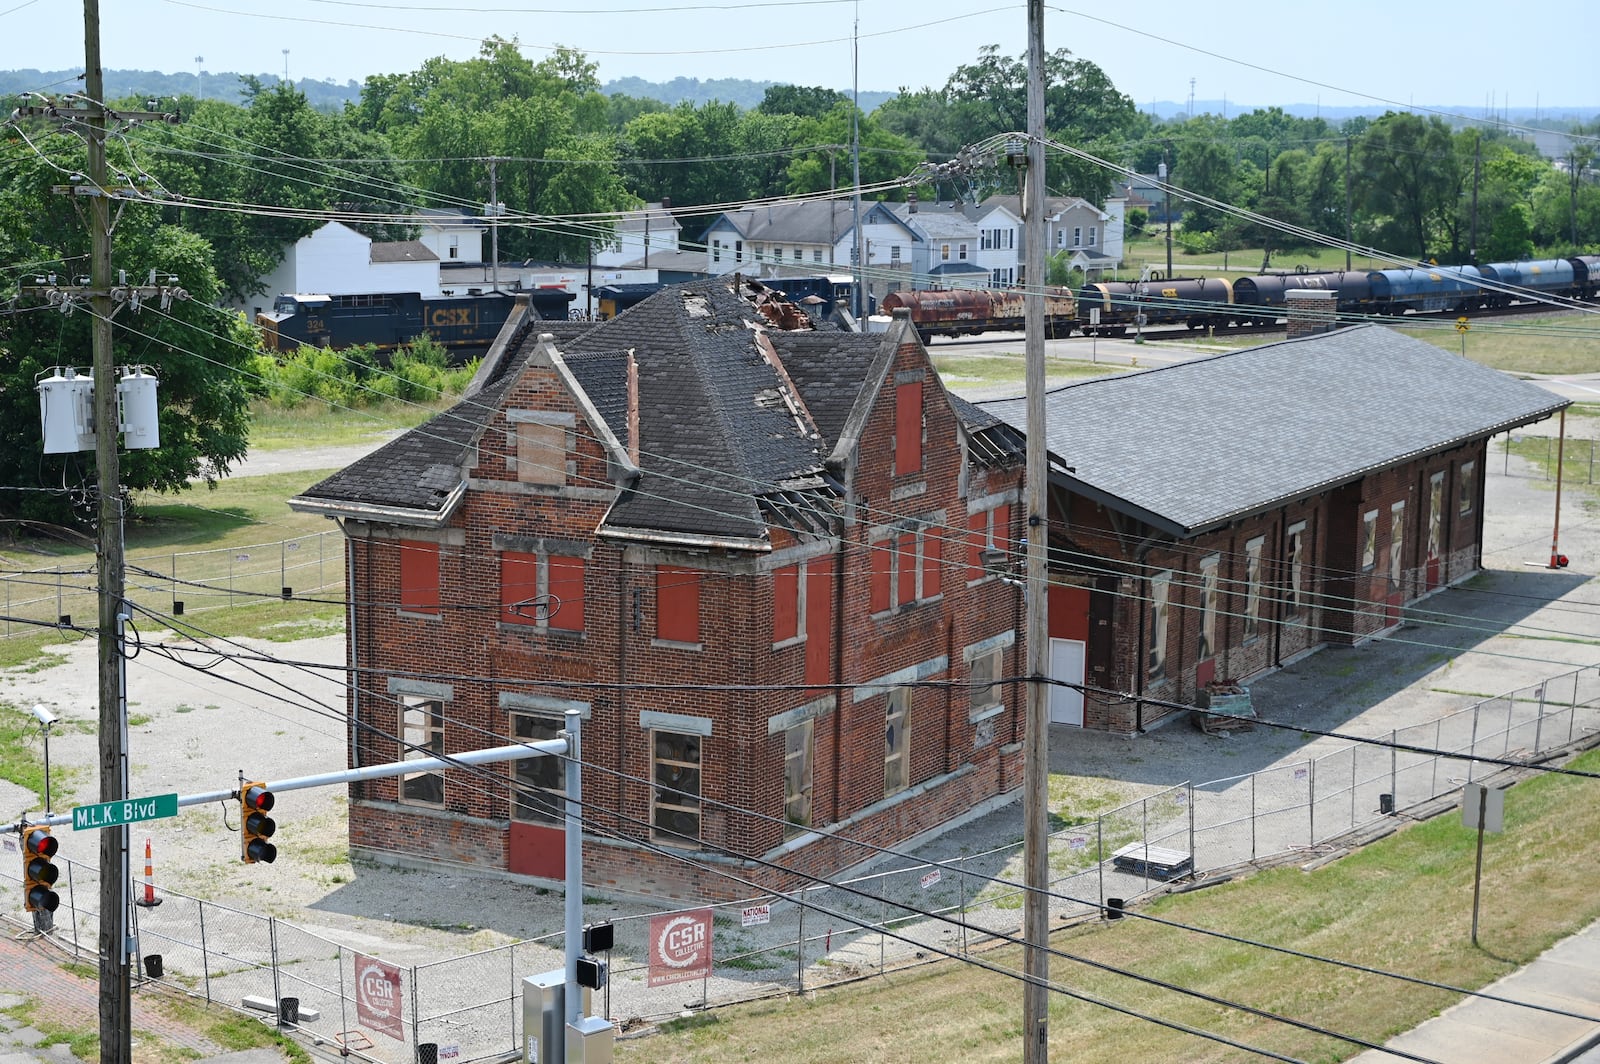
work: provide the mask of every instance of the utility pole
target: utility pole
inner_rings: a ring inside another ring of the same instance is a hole
[[[111,283],[112,250],[105,150],[106,124],[98,0],[85,0],[85,92],[88,98],[87,176],[91,191],[88,205],[91,231],[92,343],[98,501],[97,543],[98,577],[99,778],[101,802],[121,801],[128,798],[124,669],[121,633],[124,593],[123,516],[118,447],[116,390],[114,384]],[[130,958],[133,953],[130,922],[128,826],[102,833],[99,859],[100,877],[99,991],[100,1047],[102,1064],[131,1064],[131,1009]]]
[[[1159,167],[1158,176],[1164,190],[1164,208],[1166,259],[1166,277],[1171,278],[1173,274],[1172,255],[1172,222],[1170,206],[1171,195],[1168,180],[1170,171],[1168,167],[1167,156],[1170,146],[1163,151],[1163,160]]]
[[[1475,140],[1475,150],[1473,184],[1471,208],[1471,222],[1469,258],[1474,265],[1477,261],[1477,251],[1478,199],[1481,158],[1481,135],[1476,135]]]
[[[1028,0],[1027,156],[1024,205],[1026,291],[1025,304],[1025,371],[1027,430],[1025,460],[1027,543],[1025,591],[1027,677],[1024,746],[1024,964],[1024,1064],[1048,1064],[1049,989],[1048,808],[1049,753],[1047,599],[1048,573],[1047,440],[1044,398],[1046,387],[1044,289],[1045,274],[1044,35],[1044,0]]]
[[[487,158],[490,181],[490,201],[488,208],[491,225],[491,291],[498,292],[498,219],[503,209],[497,197],[497,164],[508,159],[496,156]]]
[[[1345,140],[1345,162],[1344,183],[1345,187],[1346,255],[1346,272],[1352,270],[1352,255],[1351,246],[1353,242],[1351,163],[1351,138],[1347,136]]]
[[[864,316],[865,301],[863,289],[866,281],[866,266],[862,236],[859,120],[859,0],[856,1],[852,37],[853,95],[851,137],[853,179],[852,216],[853,226],[854,290],[853,311],[859,328]]]

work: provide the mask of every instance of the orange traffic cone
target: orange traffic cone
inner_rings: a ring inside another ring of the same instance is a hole
[[[152,840],[147,837],[145,851],[144,883],[141,897],[134,904],[144,907],[154,907],[160,904],[163,899],[156,897],[153,882]]]

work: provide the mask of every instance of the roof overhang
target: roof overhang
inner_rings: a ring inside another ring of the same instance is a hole
[[[361,520],[410,527],[434,529],[444,527],[465,497],[467,484],[464,478],[450,493],[437,511],[412,508],[376,505],[306,496],[296,496],[286,500],[290,508],[298,512],[318,514],[335,519]]]

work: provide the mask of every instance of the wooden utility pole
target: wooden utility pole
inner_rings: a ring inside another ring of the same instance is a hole
[[[124,597],[123,516],[118,447],[117,410],[112,344],[112,253],[105,145],[106,124],[98,0],[84,0],[85,52],[85,93],[88,98],[87,182],[90,188],[92,346],[98,498],[98,653],[100,801],[109,802],[127,799],[127,761],[125,745],[124,661],[120,639]],[[102,1064],[129,1064],[131,1056],[130,956],[132,952],[128,882],[128,827],[124,825],[101,833],[99,967],[100,1050]]]
[[[1045,286],[1044,0],[1028,0],[1027,159],[1023,210],[1025,241],[1025,375],[1027,430],[1025,459],[1027,542],[1025,589],[1027,679],[1024,748],[1024,913],[1025,967],[1023,1036],[1025,1064],[1046,1064],[1048,1058],[1049,961],[1048,837],[1049,719],[1047,592],[1048,583],[1047,438],[1045,412]]]

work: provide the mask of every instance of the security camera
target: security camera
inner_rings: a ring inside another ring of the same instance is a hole
[[[48,727],[58,722],[60,717],[43,704],[37,704],[32,709],[32,713],[42,726]]]

